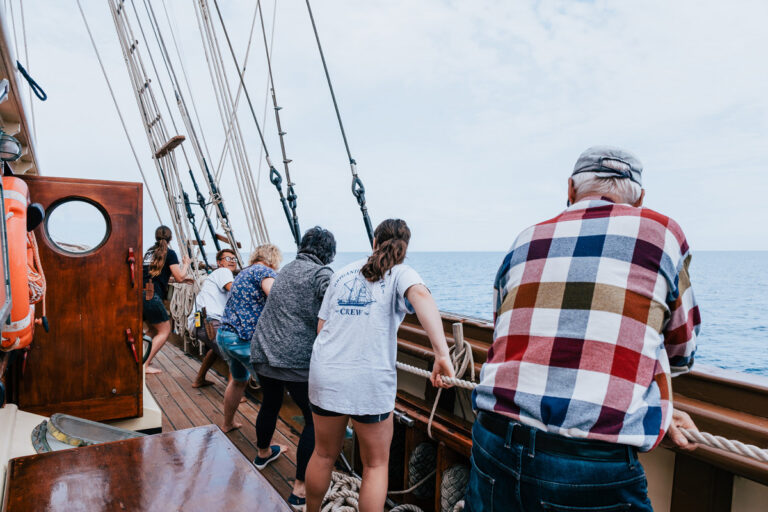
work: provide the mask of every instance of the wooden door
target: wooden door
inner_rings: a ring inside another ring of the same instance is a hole
[[[45,415],[59,412],[94,420],[103,420],[134,417],[142,414],[143,375],[141,362],[142,332],[141,314],[142,188],[142,184],[52,177],[25,176],[32,201],[41,203],[46,212],[46,221],[35,230],[40,257],[47,281],[47,316],[51,331],[47,333],[37,325],[34,340],[27,355],[23,375],[17,370],[18,404],[21,409]],[[136,342],[137,360],[126,340],[126,329],[130,329]],[[127,261],[130,248],[135,256],[134,276]],[[36,317],[42,316],[41,304],[37,304]]]

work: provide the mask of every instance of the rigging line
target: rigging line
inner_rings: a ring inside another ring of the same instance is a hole
[[[178,128],[164,88],[145,34],[142,23],[135,5],[134,0],[131,0],[131,4],[143,40],[158,82],[158,86],[170,118],[172,127],[177,134],[180,132]],[[147,10],[150,25],[161,52],[165,66],[171,80],[174,91],[178,95],[177,79],[175,81],[175,73],[173,73],[166,58],[167,49],[164,53],[164,44],[160,44],[162,37],[159,33],[159,29]],[[187,167],[191,167],[190,162],[185,148],[182,144],[181,148]],[[189,134],[193,139],[194,144],[197,139],[193,129]],[[146,0],[144,0],[145,10],[147,6]]]
[[[109,0],[109,4],[118,39],[140,113],[145,124],[147,139],[151,150],[155,151],[168,140],[163,120],[140,54],[138,50],[136,39],[133,35],[127,13],[124,9],[125,0]],[[186,249],[186,253],[192,256],[189,252],[188,237],[182,222],[175,187],[179,178],[174,166],[175,160],[166,156],[162,158],[153,158],[160,181],[162,185],[172,224],[177,233],[180,248]]]
[[[224,112],[220,111],[221,115],[231,123],[230,131],[233,135],[232,139],[228,139],[238,151],[234,154],[239,157],[244,178],[243,183],[250,190],[250,196],[254,198],[254,202],[258,207],[258,200],[253,182],[250,165],[244,143],[236,108],[232,109],[232,115],[229,114],[233,102],[220,48],[212,24],[207,2],[201,0],[199,3],[198,22],[201,27],[201,31],[207,38],[210,54],[218,71],[214,76],[218,81],[222,100],[227,114],[224,117]],[[234,59],[241,82],[238,91],[238,100],[241,89],[245,91],[248,98],[248,92],[244,84],[243,75],[245,68],[241,72],[236,59]],[[261,209],[254,206],[254,215],[259,216],[258,225],[266,227]],[[256,12],[254,13],[248,50],[250,49]],[[269,241],[269,234],[265,229],[263,238]],[[272,170],[274,168],[267,155],[266,159]],[[255,123],[259,129],[259,122],[254,118]],[[230,40],[230,52],[232,50]],[[206,26],[204,31],[202,25]],[[227,26],[223,26],[225,31]]]
[[[201,167],[205,167],[205,158],[195,130],[188,116],[188,109],[180,91],[180,85],[159,27],[159,24],[152,8],[145,0],[144,5],[154,35],[162,56],[165,67],[172,84],[184,125],[192,139],[195,154]],[[171,110],[164,92],[154,60],[150,51],[150,59],[158,79],[167,108]],[[148,47],[145,34],[134,1],[131,1],[146,47]],[[234,246],[235,242],[234,236],[228,222],[222,222],[231,244]],[[182,151],[188,168],[192,168],[185,149],[182,145]],[[172,113],[171,118],[174,128],[178,133]],[[240,257],[239,252],[235,250],[236,257]],[[195,110],[194,98],[192,99]],[[202,251],[201,247],[197,248]]]
[[[246,189],[245,197],[250,200],[245,204],[250,208],[253,216],[257,214],[254,204],[258,201],[253,190],[249,162],[236,110],[231,111],[233,102],[221,53],[206,2],[200,1],[200,13],[203,18],[205,27],[204,34],[210,47],[210,54],[213,60],[213,64],[216,69],[214,73],[214,82],[218,84],[218,96],[221,102],[220,111],[222,118],[222,123],[226,126],[228,118],[232,124],[231,137],[226,140],[230,146],[231,156],[236,169],[239,173],[238,178],[238,185]],[[268,233],[258,233],[260,241],[268,237]],[[252,223],[250,229],[255,229]]]
[[[142,38],[147,50],[153,70],[158,81],[158,85],[175,133],[179,133],[173,113],[163,87],[161,78],[152,54],[144,31],[143,26],[134,2],[131,0],[132,7]],[[182,187],[176,164],[175,155],[171,160],[171,165],[164,173],[169,174],[176,179],[172,182],[174,186],[169,190],[173,197],[174,205],[173,210],[178,223],[177,231],[188,227],[182,220],[181,212],[178,211],[178,205],[181,204],[181,193]],[[160,140],[156,142],[156,147],[165,143],[169,138],[164,125],[161,121],[157,126],[161,132]],[[130,41],[136,41],[132,28],[127,17],[127,11],[122,16],[125,29],[131,37]],[[136,55],[144,79],[149,80],[140,53]],[[148,87],[155,109],[160,116],[160,110],[156,103],[154,92]],[[186,148],[182,145],[181,150],[188,168],[191,166],[186,152]],[[189,239],[189,231],[184,236]],[[120,4],[124,5],[125,1],[120,0]],[[188,251],[192,257],[191,251]]]
[[[211,66],[213,55],[206,38],[207,32],[203,27],[197,7],[197,3],[195,3],[198,26],[201,32],[203,44],[209,71],[216,98],[219,115],[222,125],[226,127],[227,123],[223,111],[229,108],[224,106],[225,98],[222,97],[220,78],[217,68],[215,71]],[[225,136],[223,157],[232,156],[233,171],[240,196],[243,205],[247,206],[248,202],[243,194],[239,168],[240,163],[237,158],[238,148],[234,145],[234,141],[229,137],[230,133]],[[224,159],[221,160],[216,180],[209,173],[207,174],[209,183],[218,186],[223,168]],[[251,216],[246,216],[246,222],[248,223],[249,235],[253,243],[253,229],[249,221]],[[217,86],[217,79],[220,80]],[[208,206],[213,208],[213,204]]]
[[[220,10],[218,4],[218,0],[214,0],[214,5],[224,33],[226,38],[227,42],[239,79],[241,83],[253,118],[264,150],[265,156],[270,166],[272,166],[268,150],[261,127],[258,122],[252,102],[246,86],[245,86],[243,74],[241,71],[227,30]]]
[[[295,192],[294,185],[290,175],[289,164],[292,160],[287,157],[284,137],[286,133],[283,129],[279,112],[282,107],[278,106],[271,62],[271,51],[267,41],[266,30],[263,15],[263,8],[259,12],[267,64],[269,81],[271,86],[271,93],[281,150],[286,178],[286,186],[287,200],[291,210],[292,216],[292,223],[291,227],[298,246],[301,238],[297,210],[297,196]],[[271,181],[277,186],[274,179]],[[260,4],[260,0],[257,0],[257,4]],[[271,171],[270,175],[275,175]]]
[[[277,0],[274,0],[273,7],[273,13],[270,37],[269,52],[270,59],[271,58],[274,45],[274,39],[276,22]],[[268,76],[265,88],[264,105],[262,119],[262,124],[266,124],[266,116],[269,93],[270,78]],[[262,170],[262,164],[263,148],[260,148],[259,162],[256,183],[256,193],[258,193],[260,189]]]
[[[365,195],[365,188],[361,180],[358,175],[355,159],[352,157],[339,109],[335,94],[316,25],[309,0],[305,0],[308,10],[310,19],[317,44],[328,85],[347,154],[349,159],[351,172],[353,177],[352,181],[351,190],[359,205],[370,244],[373,245],[374,236],[373,227],[368,212]]]
[[[184,110],[188,111],[186,104],[181,91],[180,83],[174,68],[164,39],[160,30],[160,26],[151,3],[146,0],[142,0],[149,19],[151,27],[161,53],[166,70],[168,73],[175,93]],[[191,124],[187,127],[197,154],[199,152],[198,159],[202,155],[202,151],[197,134],[193,126]],[[186,153],[182,145],[182,150],[186,159]],[[161,85],[161,91],[165,98],[165,94]],[[187,159],[186,164],[191,167]],[[174,122],[174,129],[178,131],[176,127]],[[135,0],[131,0],[132,6]],[[141,29],[141,23],[139,19],[139,25]]]
[[[147,53],[159,87],[162,94],[165,105],[174,130],[178,133],[178,131],[170,105],[164,93],[164,89],[160,75],[158,71],[144,31],[143,27],[133,0],[131,0],[131,5],[133,9],[144,45],[147,49]],[[138,42],[134,36],[132,28],[127,25],[127,19],[124,15],[126,27],[126,30],[131,31],[126,33],[130,36],[130,40]],[[139,61],[138,63],[144,76],[147,76],[146,70],[139,54],[137,56]],[[121,0],[121,4],[125,4],[124,0]],[[160,140],[160,144],[164,143]]]
[[[310,19],[317,44],[320,55],[326,78],[329,88],[338,122],[343,140],[350,163],[354,163],[355,161],[352,156],[349,146],[348,141],[341,117],[337,101],[330,77],[328,68],[321,43],[313,14],[309,0],[306,0],[306,4],[308,9]],[[353,175],[357,176],[356,169],[353,168]]]
[[[131,138],[128,132],[123,116],[116,99],[111,83],[107,74],[87,20],[81,5],[80,0],[76,0],[90,40],[109,90],[112,99],[123,129],[131,149],[133,155],[145,185],[154,210],[160,223],[163,224],[163,221],[149,185],[147,179]]]
[[[272,69],[271,60],[271,50],[269,45],[268,45],[263,15],[263,9],[259,9],[259,15],[263,38],[267,65],[268,76],[271,89],[271,93],[280,143],[282,153],[284,168],[286,175],[287,184],[289,187],[293,185],[290,175],[289,166],[289,160],[286,153],[284,138],[285,133],[282,129],[279,113],[280,107],[278,106]],[[257,0],[257,5],[260,5],[260,0]]]
[[[236,180],[243,204],[254,213],[245,220],[255,217],[258,226],[249,225],[252,238],[254,230],[261,240],[269,240],[269,235],[263,220],[263,216],[257,196],[253,195],[253,205],[248,201],[253,193],[252,185],[246,186],[240,175],[250,177],[250,173],[243,170],[250,167],[247,158],[247,154],[243,155],[245,149],[240,132],[236,114],[242,86],[239,86],[236,100],[233,108],[231,104],[232,100],[228,85],[223,82],[222,77],[224,72],[220,52],[217,60],[210,23],[210,16],[202,12],[198,2],[194,2],[196,17],[201,35],[206,59],[214,88],[221,121],[226,130],[225,142],[216,172],[216,179],[210,178],[209,181],[219,183],[226,155],[232,156]],[[249,58],[256,12],[255,11],[249,37],[249,44],[246,51],[246,65]],[[244,195],[243,188],[249,188],[249,194]],[[204,25],[200,17],[205,17],[206,21]],[[224,111],[233,113],[225,115]]]
[[[30,66],[26,28],[24,12],[23,1],[19,0],[21,16],[22,32],[24,44],[25,58],[25,62],[28,69]],[[31,115],[33,136],[36,141],[37,137],[36,126],[36,121],[34,107],[34,102],[32,96],[34,92],[30,87],[29,94],[30,111]]]
[[[210,151],[207,144],[207,139],[204,134],[202,128],[203,125],[200,118],[192,90],[190,84],[184,63],[182,52],[178,45],[174,29],[175,21],[176,20],[169,15],[167,6],[165,0],[161,0],[173,42],[180,65],[185,84],[188,92],[197,123],[200,128],[200,131],[203,143],[205,147],[205,154],[208,160],[210,160]]]
[[[214,0],[214,5],[216,9],[218,17],[223,29],[231,55],[233,59],[240,80],[243,84],[243,89],[255,124],[261,141],[263,146],[265,158],[270,168],[270,179],[277,189],[289,226],[291,232],[298,247],[300,240],[300,233],[297,232],[296,223],[293,222],[288,199],[284,195],[280,183],[282,179],[272,163],[269,154],[262,131],[257,119],[253,105],[247,87],[245,87],[243,75],[240,70],[235,53],[218,4],[218,0]]]

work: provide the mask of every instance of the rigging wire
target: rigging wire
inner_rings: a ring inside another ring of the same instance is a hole
[[[126,124],[115,95],[109,78],[107,74],[99,51],[94,39],[88,22],[81,5],[80,0],[76,0],[82,18],[101,70],[109,90],[111,97],[130,147],[143,181],[145,185],[151,202],[159,222],[162,224],[164,223],[161,216],[145,174],[129,132],[128,132]]]
[[[272,163],[263,133],[255,112],[247,87],[245,86],[243,74],[240,69],[231,41],[218,4],[218,0],[213,0],[214,5],[220,22],[240,81],[243,85],[243,90],[262,145],[264,150],[264,156],[270,170],[270,180],[274,184],[278,191],[280,200],[289,225],[290,230],[298,248],[300,241],[300,233],[298,233],[296,224],[293,221],[291,211],[290,204],[283,193],[281,185],[282,178]]]
[[[211,68],[211,60],[205,38],[207,32],[203,28],[197,6],[195,4],[198,26],[202,37],[206,60],[217,97],[220,115],[225,126],[225,141],[215,169],[215,182],[219,184],[225,160],[228,154],[230,136],[236,136],[234,123],[237,119],[236,115],[243,89],[243,82],[238,83],[236,94],[230,113],[228,111],[226,116],[222,113],[222,107],[219,98],[219,92],[216,88],[214,73]],[[248,64],[258,10],[260,5],[256,4],[253,15],[242,70],[244,74]],[[260,153],[258,158],[259,164],[257,177],[254,191],[257,198],[259,192],[263,160],[263,147],[260,146]],[[262,126],[266,121],[266,111],[269,94],[269,81],[267,77],[262,120]],[[276,0],[273,9],[273,15],[271,36],[274,41],[276,6]],[[259,201],[258,206],[260,218],[264,216]],[[224,117],[229,117],[229,121],[225,121]],[[233,159],[233,164],[237,163]],[[237,186],[240,187],[240,181]]]
[[[259,13],[266,57],[269,82],[271,89],[271,94],[281,149],[286,179],[286,186],[287,200],[292,212],[293,231],[298,235],[297,245],[300,241],[301,231],[300,232],[297,210],[297,197],[294,187],[295,183],[292,180],[290,175],[289,164],[292,160],[287,157],[285,142],[285,132],[282,127],[279,111],[283,108],[278,105],[272,69],[271,58],[271,50],[267,40],[266,30],[264,22],[263,9],[259,9]],[[275,179],[270,180],[275,184]],[[257,4],[260,4],[260,0],[257,0]]]
[[[147,138],[153,155],[157,155],[159,149],[170,140],[153,88],[138,47],[138,41],[134,35],[125,7],[125,0],[109,0],[109,5],[117,35],[139,110],[145,125]],[[156,169],[163,188],[173,227],[176,231],[179,244],[184,254],[194,257],[191,247],[187,223],[183,220],[179,208],[181,201],[181,184],[177,168],[176,154],[172,152],[154,158]]]
[[[185,67],[182,51],[178,45],[175,33],[178,29],[174,30],[175,20],[169,15],[167,6],[165,0],[162,0],[162,5],[170,31],[171,36],[181,69],[184,80],[190,99],[197,124],[199,126],[206,157],[210,162],[210,151],[207,144],[207,139],[204,134],[202,129],[203,125],[200,118],[196,103]]]
[[[273,5],[273,14],[270,34],[269,51],[270,58],[271,58],[274,45],[274,39],[276,23],[277,4],[277,0],[274,0]],[[270,80],[268,76],[265,91],[264,106],[262,120],[262,124],[266,124],[266,115],[269,93],[269,88]],[[263,148],[260,148],[259,164],[257,178],[257,193],[261,182],[262,162],[263,164],[262,156]]]
[[[26,26],[24,12],[23,1],[19,0],[19,3],[21,16],[22,34],[24,43],[25,61],[27,67],[30,67],[30,63],[28,47]],[[33,93],[37,94],[33,88],[30,88],[29,95],[30,110],[32,125],[33,136],[36,141],[37,139],[36,124],[36,120],[34,106],[34,102],[32,98]]]
[[[356,161],[352,156],[332,83],[313,14],[309,0],[305,0],[320,55],[327,82],[328,84],[334,107],[347,155],[349,159],[352,176],[352,181],[351,190],[359,205],[370,244],[373,245],[373,228],[369,216],[365,196],[365,188],[361,180],[358,175]]]
[[[181,85],[175,70],[166,44],[161,32],[159,22],[151,3],[144,0],[144,6],[156,41],[160,50],[163,61],[172,84],[181,116],[188,133],[192,139],[194,149],[201,168],[207,169],[207,163],[205,154],[197,133],[189,115],[189,110],[181,91]],[[238,259],[242,262],[240,254],[236,247],[236,241],[229,220],[229,216],[224,207],[220,194],[214,193],[213,188],[209,182],[209,190],[214,203],[218,206],[219,222],[223,226],[230,244],[233,248]],[[246,216],[249,227],[249,234],[253,244],[254,234],[261,239],[268,238],[265,225],[259,225],[257,229],[250,221],[250,216]],[[177,44],[176,48],[185,78],[186,73]],[[172,25],[169,20],[169,27],[175,44],[176,40]],[[191,96],[194,111],[197,112],[196,104]],[[241,191],[241,198],[244,204],[250,204],[244,199]],[[137,19],[141,29],[141,22],[136,12]],[[191,94],[191,89],[187,80],[187,86]],[[212,237],[217,236],[213,232]],[[186,152],[183,153],[186,159]],[[252,202],[258,200],[254,198]]]
[[[236,170],[235,175],[243,204],[251,212],[245,216],[252,232],[262,228],[266,232],[263,216],[259,202],[255,200],[255,189],[248,157],[236,110],[234,106],[221,52],[206,2],[202,0],[195,4],[198,25],[201,34],[207,62],[223,127],[229,128],[225,143],[231,152],[232,161]]]

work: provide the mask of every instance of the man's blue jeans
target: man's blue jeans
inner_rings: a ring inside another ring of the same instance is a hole
[[[535,444],[532,450],[513,441],[510,432],[505,439],[491,432],[476,420],[473,429],[472,468],[465,503],[465,512],[560,511],[595,511],[608,512],[629,510],[652,512],[652,507],[647,495],[647,484],[644,471],[633,450],[628,450],[626,460],[586,459],[564,454],[537,450]]]

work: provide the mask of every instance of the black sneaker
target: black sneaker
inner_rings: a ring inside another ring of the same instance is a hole
[[[281,454],[281,450],[280,446],[276,445],[272,445],[270,448],[272,452],[270,456],[262,458],[258,456],[253,460],[253,463],[257,469],[261,470],[265,468],[268,464],[274,460]]]
[[[306,497],[299,497],[292,493],[291,493],[287,500],[289,504],[292,508],[298,512],[304,512],[306,505]]]

